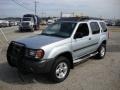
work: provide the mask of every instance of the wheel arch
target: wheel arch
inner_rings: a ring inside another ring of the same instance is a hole
[[[103,40],[101,44],[107,45],[105,44],[107,44],[107,40]]]
[[[70,68],[73,69],[74,68],[73,59],[71,52],[64,52],[56,56],[56,59],[61,56],[63,56],[67,58],[68,60],[69,58],[70,64]]]

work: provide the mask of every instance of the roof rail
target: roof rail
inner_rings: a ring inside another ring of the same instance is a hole
[[[63,17],[58,20],[59,21],[78,21],[91,20],[103,20],[99,18],[90,17],[86,16],[82,16],[80,17]]]

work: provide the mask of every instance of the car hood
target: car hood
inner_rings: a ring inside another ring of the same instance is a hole
[[[23,44],[25,44],[25,45],[27,48],[38,49],[43,46],[51,44],[55,42],[57,42],[64,39],[64,38],[55,37],[42,35],[35,35],[37,36],[33,36],[25,38],[20,40],[17,40],[15,41]]]

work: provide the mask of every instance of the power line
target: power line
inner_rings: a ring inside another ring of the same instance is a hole
[[[12,1],[18,5],[24,8],[25,9],[29,10],[30,11],[35,11],[26,7],[22,4],[20,3],[16,0],[10,0]]]

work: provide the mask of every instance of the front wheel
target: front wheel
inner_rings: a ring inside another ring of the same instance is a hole
[[[106,53],[106,45],[104,44],[102,44],[99,48],[97,52],[99,53],[95,56],[97,59],[103,59],[105,57]]]
[[[31,29],[31,32],[34,32],[35,30],[33,26]]]
[[[61,82],[65,80],[69,74],[70,70],[70,63],[68,59],[64,57],[59,57],[53,66],[52,69],[50,73],[52,81],[57,82],[57,83]]]

